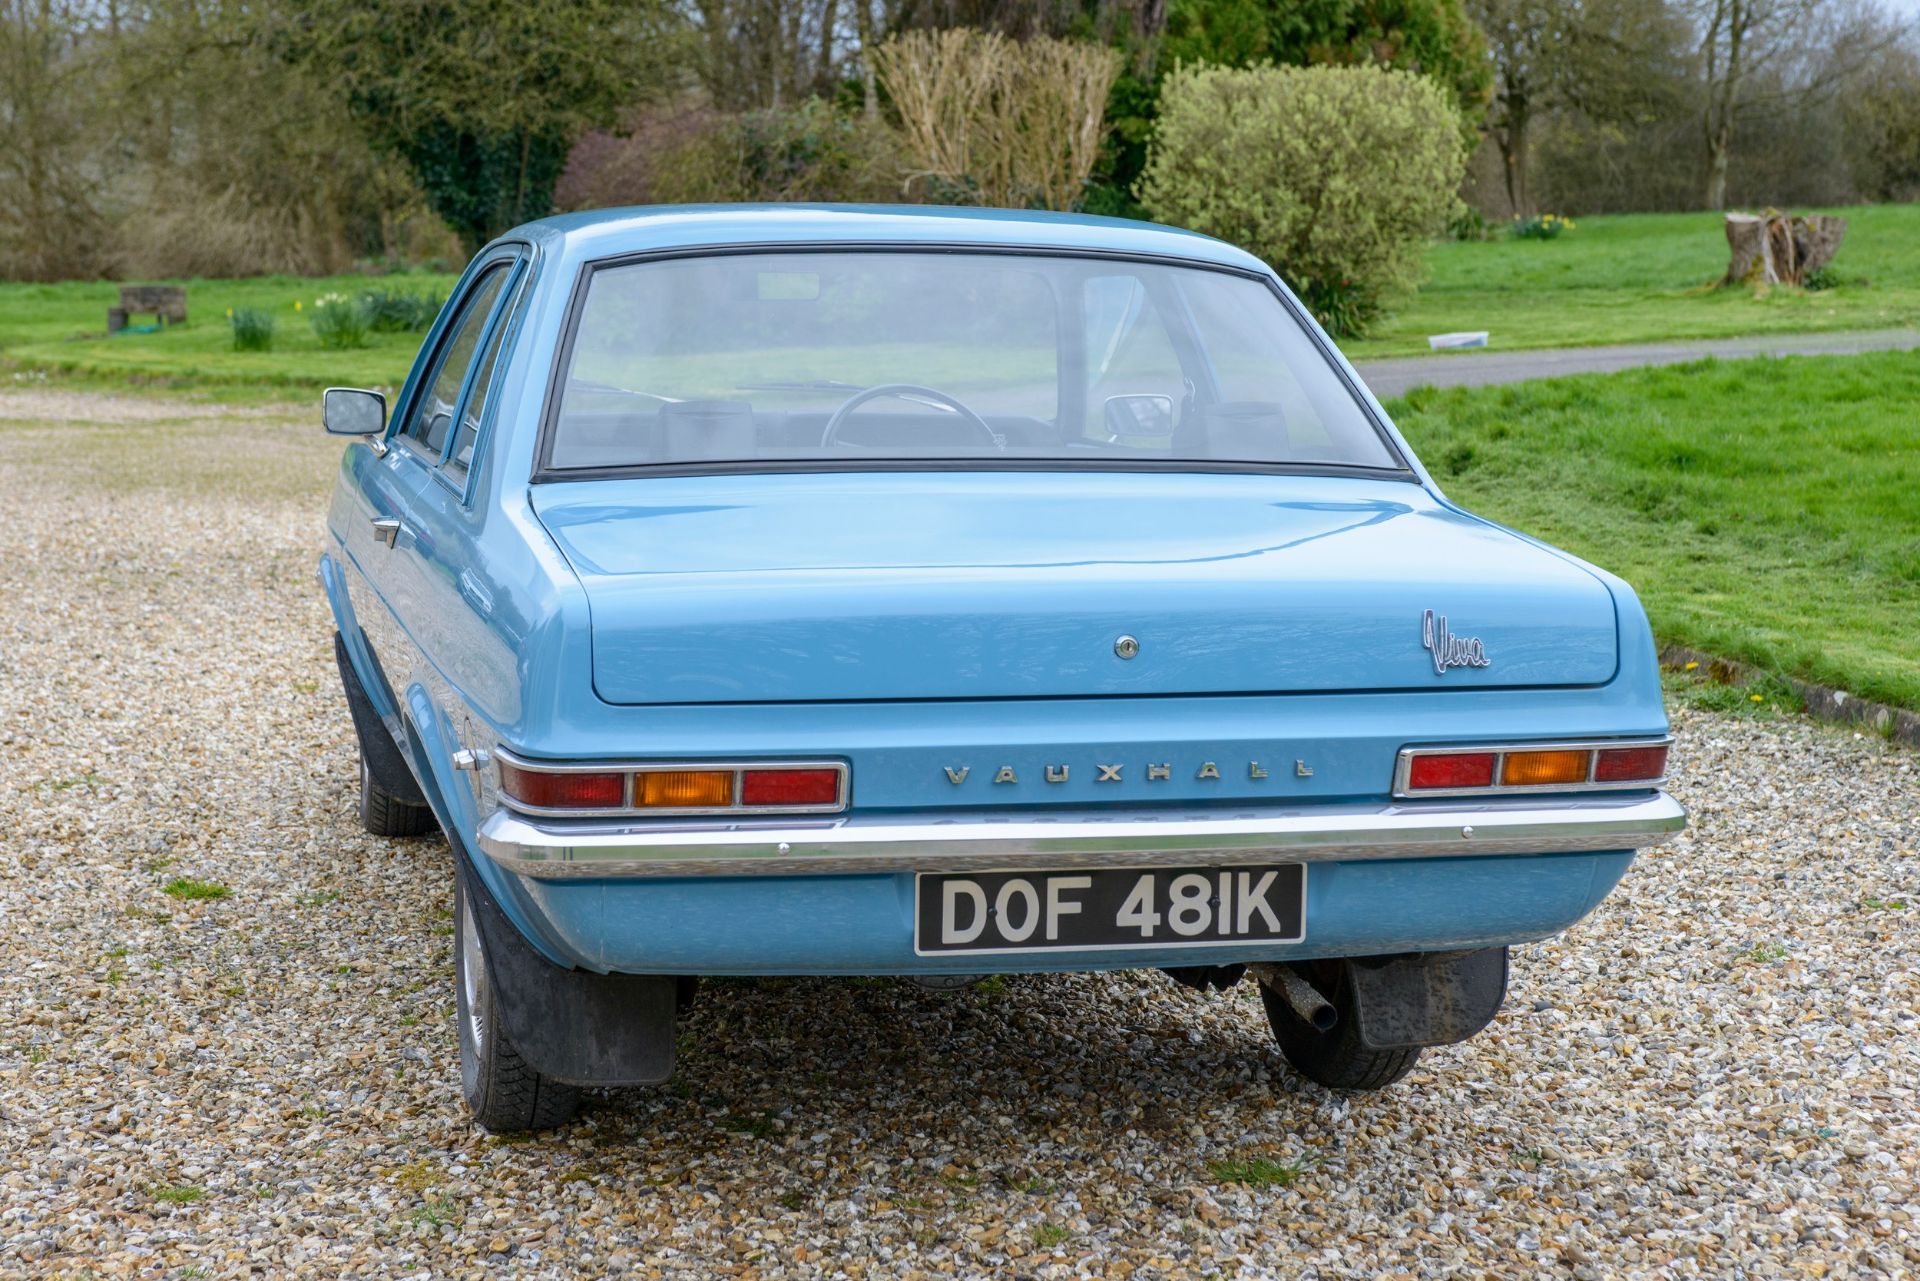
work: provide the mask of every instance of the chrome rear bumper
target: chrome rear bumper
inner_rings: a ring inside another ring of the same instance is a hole
[[[641,825],[630,822],[536,820],[501,809],[481,823],[477,841],[486,855],[509,872],[543,880],[1068,869],[1078,867],[1197,866],[1268,861],[1341,861],[1637,849],[1669,840],[1685,827],[1685,809],[1663,792],[1640,796],[1434,802],[1164,813],[908,817]]]

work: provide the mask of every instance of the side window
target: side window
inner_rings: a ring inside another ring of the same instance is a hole
[[[439,355],[437,365],[401,434],[414,440],[436,459],[442,452],[450,435],[459,396],[493,305],[507,278],[510,264],[504,262],[488,268],[465,299]]]
[[[496,368],[505,336],[514,323],[521,298],[526,292],[523,285],[503,311],[501,321],[490,335],[464,409],[447,467],[454,475],[464,475],[471,463],[479,428],[484,416],[496,375]]]
[[[1398,463],[1328,362],[1316,350],[1306,330],[1297,324],[1248,324],[1245,318],[1268,288],[1262,283],[1220,273],[1196,272],[1183,275],[1181,289],[1202,346],[1208,351],[1224,403],[1216,408],[1221,420],[1213,426],[1217,442],[1245,430],[1233,447],[1236,457],[1275,457],[1294,462],[1339,462],[1390,468]],[[1238,420],[1238,427],[1226,427],[1226,419]]]

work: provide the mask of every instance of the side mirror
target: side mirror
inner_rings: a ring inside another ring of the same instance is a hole
[[[351,388],[336,387],[325,389],[323,403],[323,424],[328,434],[377,438],[385,431],[387,417],[385,397],[378,392]]]
[[[1172,436],[1174,429],[1173,401],[1170,396],[1158,394],[1125,394],[1110,397],[1105,400],[1104,421],[1106,430],[1111,438],[1160,440]]]

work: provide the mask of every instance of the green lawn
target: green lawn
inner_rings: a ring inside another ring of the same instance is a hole
[[[1628,579],[1640,591],[1659,637],[1920,710],[1920,352],[1856,356],[1715,362],[1477,389],[1418,389],[1389,408],[1443,488],[1461,504],[1574,552]]]
[[[330,292],[353,294],[373,289],[446,295],[456,278],[452,275],[412,273],[385,277],[347,276],[314,279],[280,276],[243,279],[182,281],[188,288],[189,325],[153,333],[106,334],[106,311],[118,301],[115,283],[0,284],[0,357],[26,368],[47,369],[97,382],[156,381],[286,397],[288,393],[336,384],[395,388],[404,378],[423,336],[417,333],[370,334],[365,349],[323,350],[307,318],[314,299]],[[274,348],[267,352],[234,352],[227,310],[262,309],[275,318]]]
[[[1831,270],[1847,283],[1830,290],[1776,289],[1761,299],[1745,288],[1710,289],[1727,268],[1728,255],[1719,213],[1618,215],[1577,219],[1577,229],[1551,241],[1501,239],[1437,244],[1429,255],[1430,276],[1418,295],[1365,339],[1341,344],[1354,360],[1427,351],[1427,335],[1486,329],[1492,348],[1505,350],[1789,332],[1900,327],[1920,323],[1920,204],[1835,208],[1851,225]]]

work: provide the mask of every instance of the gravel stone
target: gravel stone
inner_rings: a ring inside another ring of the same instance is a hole
[[[1920,1266],[1920,756],[1816,724],[1677,713],[1676,792],[1694,812],[1686,838],[1644,856],[1598,912],[1567,935],[1517,949],[1507,1009],[1472,1043],[1430,1053],[1407,1081],[1380,1095],[1338,1097],[1291,1074],[1271,1042],[1252,988],[1203,997],[1150,972],[1011,978],[955,995],[884,980],[714,981],[701,992],[674,1083],[594,1096],[576,1124],[536,1140],[490,1138],[468,1123],[458,1097],[445,845],[368,838],[355,823],[353,748],[314,567],[338,444],[324,439],[312,409],[212,410],[177,398],[110,398],[37,388],[0,395],[0,956],[0,1275],[175,1277],[937,1277],[1913,1276]],[[1259,1187],[1222,1181],[1219,1163],[1257,1157],[1291,1173]],[[226,898],[174,898],[165,887],[184,877],[228,887]]]

